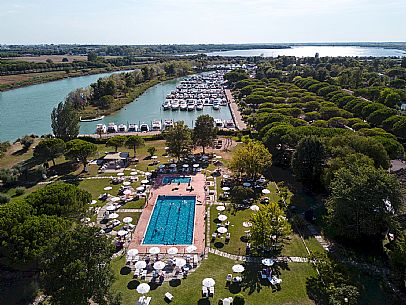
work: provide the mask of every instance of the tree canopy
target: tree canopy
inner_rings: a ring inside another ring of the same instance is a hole
[[[204,154],[206,149],[204,148],[212,145],[217,136],[217,129],[215,126],[213,117],[206,115],[200,115],[196,120],[194,129],[193,130],[193,141],[196,146],[201,146]]]
[[[191,152],[192,148],[192,135],[191,131],[183,121],[179,121],[174,124],[175,125],[164,132],[164,137],[166,142],[166,146],[169,147],[168,153],[175,156],[179,161],[181,157],[187,156]]]
[[[79,133],[79,115],[73,107],[70,102],[60,102],[58,106],[54,108],[51,114],[51,122],[52,120],[51,126],[55,137],[60,138],[65,141],[71,140],[77,137]]]
[[[107,140],[106,145],[106,146],[110,146],[115,148],[115,152],[117,152],[119,147],[123,147],[125,145],[126,141],[127,140],[125,136],[118,135],[113,137],[112,137]]]
[[[145,143],[143,139],[139,136],[135,135],[132,135],[127,137],[125,144],[128,148],[132,148],[134,153],[134,158],[136,155],[136,149],[145,145]]]
[[[65,143],[62,139],[56,138],[49,138],[43,140],[38,143],[34,149],[34,156],[45,161],[46,161],[52,160],[54,167],[55,165],[55,158],[59,157],[59,156],[63,155],[65,148]]]
[[[77,160],[83,164],[85,169],[89,158],[93,156],[94,156],[97,151],[97,147],[95,144],[79,139],[75,139],[66,143],[66,147],[65,154],[66,157],[72,160],[77,161]]]

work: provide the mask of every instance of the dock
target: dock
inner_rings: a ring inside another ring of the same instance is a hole
[[[232,117],[233,117],[234,123],[237,130],[242,130],[247,128],[247,126],[245,122],[243,120],[240,112],[238,108],[238,106],[233,97],[230,89],[225,89],[225,92],[228,103]]]

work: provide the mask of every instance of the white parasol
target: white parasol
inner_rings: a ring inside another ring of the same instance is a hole
[[[254,211],[259,211],[259,206],[257,205],[253,205],[249,208]]]
[[[150,290],[150,286],[146,283],[142,283],[136,287],[137,291],[137,292],[141,294],[145,294],[149,292]]]
[[[152,254],[159,254],[160,252],[160,248],[158,247],[152,247],[149,249],[149,253]]]
[[[124,176],[124,173],[120,172],[116,174],[118,175],[116,176]]]
[[[120,198],[118,197],[113,197],[109,199],[111,200],[109,201],[115,202],[120,201]]]
[[[154,263],[153,268],[157,270],[161,270],[165,268],[166,264],[165,263],[161,261],[158,261]]]
[[[185,266],[187,262],[186,261],[185,259],[181,258],[175,258],[175,264],[177,267],[181,267]]]
[[[240,273],[244,271],[245,270],[244,266],[240,264],[237,264],[232,267],[232,271],[236,273]]]
[[[115,219],[119,217],[120,216],[116,213],[111,213],[113,214],[109,214],[109,219]]]
[[[140,186],[135,189],[138,191],[144,191],[145,187],[144,189],[144,186]]]
[[[150,172],[146,172],[143,174],[147,177],[151,176],[153,174]]]
[[[117,233],[117,235],[121,237],[122,236],[124,236],[128,234],[128,231],[124,230],[119,230]]]
[[[203,278],[202,285],[208,288],[213,287],[215,284],[215,280],[211,278],[205,278],[204,280]]]
[[[224,206],[218,206],[217,205],[216,210],[221,211],[223,211],[227,208]]]
[[[217,217],[220,221],[224,222],[223,221],[227,220],[227,216],[222,214],[221,214]]]
[[[112,190],[112,187],[110,186],[108,186],[103,188],[105,189],[103,190],[107,191]]]
[[[225,191],[230,191],[230,187],[222,187],[222,190]]]
[[[136,176],[137,174],[137,172],[135,171],[133,171],[131,172],[130,173],[131,176]]]
[[[140,182],[143,184],[148,184],[149,182],[149,180],[145,179]]]
[[[144,261],[139,261],[135,263],[134,266],[135,269],[142,269],[146,267],[147,263]]]
[[[107,207],[106,205],[106,210],[110,212],[111,211],[115,211],[116,209],[116,207],[112,205],[108,205]]]
[[[127,256],[133,257],[134,256],[138,255],[139,251],[136,249],[131,249],[127,251]]]
[[[131,223],[133,221],[132,217],[125,217],[123,220],[124,223]]]
[[[194,169],[195,168],[197,168],[201,165],[197,164],[193,164]]]
[[[191,253],[197,250],[197,247],[195,245],[191,245],[187,247],[186,247],[185,251],[188,253]]]
[[[173,247],[172,247],[168,249],[167,252],[169,255],[173,255],[177,254],[179,250],[177,249],[179,248]]]
[[[130,186],[131,184],[131,182],[127,181],[123,182],[123,185],[126,186]]]
[[[218,229],[217,227],[217,231],[222,234],[226,233],[228,231],[227,228],[223,227],[219,227]]]
[[[183,168],[188,168],[189,166],[189,164],[183,164],[183,166],[182,164]]]
[[[265,194],[269,194],[272,192],[268,189],[262,189],[262,193]]]
[[[97,200],[93,200],[89,203],[91,204],[92,204],[92,205],[97,203]]]

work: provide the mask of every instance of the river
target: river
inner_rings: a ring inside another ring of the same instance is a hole
[[[285,56],[308,57],[313,57],[318,52],[320,57],[337,57],[341,56],[358,57],[402,57],[406,56],[406,51],[395,49],[390,49],[375,47],[340,46],[292,46],[291,48],[277,49],[262,49],[236,50],[215,52],[205,53],[209,56],[221,56],[230,57],[239,56],[246,57],[257,56],[270,57]]]

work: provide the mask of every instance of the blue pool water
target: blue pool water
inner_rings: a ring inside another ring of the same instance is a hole
[[[157,199],[148,226],[144,239],[143,244],[177,245],[187,245],[193,243],[194,217],[196,196],[163,196],[159,195]]]
[[[162,183],[166,184],[173,183],[189,183],[191,182],[191,178],[189,177],[182,177],[172,176],[174,177],[169,176],[165,176],[162,180]]]

